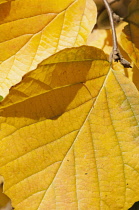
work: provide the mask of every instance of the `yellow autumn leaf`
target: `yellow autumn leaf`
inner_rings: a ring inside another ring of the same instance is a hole
[[[108,56],[109,59],[110,54],[112,51],[113,46],[112,39],[112,34],[110,29],[94,29],[91,34],[90,34],[88,38],[87,43],[90,46],[92,46],[102,49]],[[118,41],[119,43],[119,38],[121,34],[121,30],[128,24],[125,22],[123,22],[117,26],[116,29],[116,33]]]
[[[11,1],[15,1],[13,0],[0,0],[0,4],[6,3]]]
[[[90,34],[88,38],[87,43],[89,46],[93,46],[103,50],[108,56],[108,59],[112,50],[112,37],[111,33],[109,29],[108,30],[102,29],[94,29],[91,34]]]
[[[35,70],[25,75],[21,83],[12,88],[9,94],[1,104],[0,111],[1,115],[0,122],[1,127],[0,138],[0,174],[3,175],[5,182],[4,187],[4,191],[11,199],[15,210],[23,210],[27,209],[32,210],[57,209],[80,210],[88,209],[103,210],[127,210],[139,198],[139,94],[137,90],[130,80],[120,73],[111,69],[109,64],[103,51],[92,47],[83,46],[83,47],[67,49],[62,51],[46,60]]]
[[[110,58],[112,51],[113,47],[112,34],[110,29],[99,29],[97,28],[96,30],[95,28],[89,36],[87,41],[87,45],[96,47],[102,49],[107,55],[107,59],[110,60]],[[117,70],[124,74],[124,71],[126,76],[127,76],[126,71],[131,71],[131,68],[129,69],[126,68],[126,69],[118,62],[113,62],[112,65],[114,70]],[[123,22],[116,27],[116,32],[118,44],[120,42],[120,38],[122,29],[128,24],[125,22]],[[129,57],[125,53],[120,47],[120,50],[124,58],[128,60],[130,63]]]
[[[44,0],[19,0],[17,1],[13,1],[0,6],[1,17],[0,18],[0,63],[0,95],[5,96],[8,92],[9,88],[19,82],[24,74],[36,68],[39,63],[46,58],[55,53],[63,49],[68,47],[79,46],[85,44],[88,36],[93,27],[96,22],[96,18],[97,14],[96,7],[95,3],[91,0]]]
[[[129,6],[129,14],[127,18],[126,16],[126,20],[129,24],[124,28],[122,33],[121,34],[121,45],[123,48],[128,54],[131,59],[137,67],[138,69],[139,67],[139,1],[137,0],[132,0],[130,5]]]

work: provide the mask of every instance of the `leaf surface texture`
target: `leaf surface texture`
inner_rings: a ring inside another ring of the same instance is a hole
[[[25,75],[21,83],[12,88],[9,94],[1,104],[0,111],[1,115],[0,122],[1,127],[0,138],[0,174],[3,175],[5,182],[4,188],[7,195],[11,198],[13,206],[17,210],[32,209],[30,210],[57,209],[82,210],[87,209],[104,210],[102,209],[115,210],[121,209],[126,210],[139,198],[139,107],[139,95],[134,85],[122,74],[111,69],[104,53],[100,50],[96,48],[83,46],[84,47],[74,48],[64,50],[44,61],[39,65],[37,69]]]
[[[59,51],[65,48],[82,45],[86,43],[87,38],[93,27],[96,22],[96,18],[97,14],[95,3],[91,0],[44,0],[19,0],[17,1],[7,2],[7,3],[0,5],[0,11],[1,15],[0,20],[0,88],[0,95],[6,96],[8,92],[10,87],[16,84],[21,81],[23,75],[28,72],[36,68],[39,63],[46,58]]]

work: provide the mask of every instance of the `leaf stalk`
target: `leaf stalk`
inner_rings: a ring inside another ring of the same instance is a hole
[[[114,60],[115,62],[119,62],[118,61],[126,68],[132,68],[130,64],[130,61],[129,63],[126,59],[125,60],[121,54],[119,49],[118,46],[116,33],[115,26],[114,22],[116,22],[120,20],[119,18],[120,18],[119,16],[114,13],[109,4],[107,1],[108,0],[103,0],[104,4],[108,14],[111,28],[112,32],[113,48],[110,58],[110,61]]]

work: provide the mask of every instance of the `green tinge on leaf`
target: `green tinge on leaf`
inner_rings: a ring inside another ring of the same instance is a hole
[[[4,100],[3,99],[3,96],[0,95],[0,101]]]

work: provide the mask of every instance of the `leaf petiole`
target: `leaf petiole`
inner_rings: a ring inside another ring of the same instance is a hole
[[[110,61],[113,60],[116,62],[120,61],[121,64],[126,68],[132,68],[130,64],[130,61],[129,63],[126,59],[125,60],[122,56],[118,47],[117,40],[116,32],[115,27],[114,21],[115,22],[120,20],[118,20],[119,16],[114,13],[109,4],[107,1],[108,0],[103,0],[105,6],[108,14],[111,28],[112,32],[113,46],[113,48]]]

